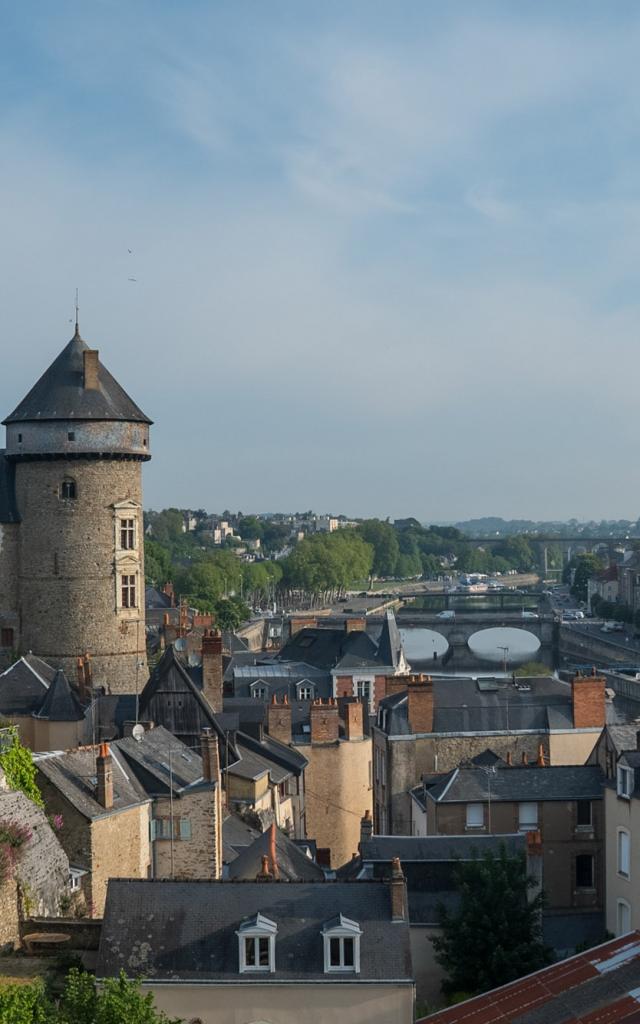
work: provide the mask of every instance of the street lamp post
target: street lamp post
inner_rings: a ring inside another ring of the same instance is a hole
[[[509,647],[507,646],[498,645],[498,649],[500,649],[503,653],[503,670],[506,675],[507,669]]]

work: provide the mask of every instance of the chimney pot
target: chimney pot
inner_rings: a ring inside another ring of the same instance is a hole
[[[521,762],[523,766],[527,766],[528,764],[528,759],[526,751],[522,752]]]
[[[405,881],[400,862],[399,857],[394,857],[392,861],[392,869],[390,886],[391,890],[391,903],[392,921],[402,921],[407,919],[406,904],[406,892]]]
[[[513,764],[512,754],[511,751],[508,751],[506,757],[506,762],[507,766],[511,767]]]
[[[96,775],[97,779],[96,792],[96,799],[99,804],[106,809],[111,809],[113,805],[114,792],[113,785],[113,761],[107,742],[100,743],[98,758],[96,760]]]

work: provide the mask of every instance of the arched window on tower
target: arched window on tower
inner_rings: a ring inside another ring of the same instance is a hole
[[[62,480],[60,487],[60,498],[66,500],[76,500],[77,496],[77,489],[75,479],[67,477]]]

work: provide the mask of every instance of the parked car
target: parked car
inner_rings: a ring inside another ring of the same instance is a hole
[[[455,610],[444,610],[439,613],[435,616],[439,619],[448,620],[450,621],[455,619]]]

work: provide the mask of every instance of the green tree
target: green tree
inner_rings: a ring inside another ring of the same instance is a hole
[[[150,525],[153,539],[161,544],[170,545],[183,536],[184,519],[183,514],[179,509],[171,508],[158,512],[149,511],[145,517],[145,525]]]
[[[551,962],[551,951],[543,944],[541,936],[541,913],[543,898],[541,892],[529,899],[529,891],[535,887],[535,881],[527,874],[525,854],[510,856],[503,844],[498,854],[489,851],[481,858],[468,862],[460,862],[455,868],[455,883],[460,896],[460,905],[453,913],[441,905],[438,912],[443,935],[433,939],[437,959],[447,974],[442,990],[448,993],[476,994],[504,984],[539,969]]]
[[[263,529],[261,521],[255,516],[244,516],[238,520],[238,532],[243,540],[249,540],[262,539],[263,533]]]
[[[20,790],[36,804],[40,807],[44,807],[42,796],[36,782],[37,772],[30,750],[22,745],[16,727],[10,727],[9,734],[9,742],[0,751],[0,767],[4,773],[8,784],[11,789]]]
[[[599,557],[591,553],[584,553],[576,556],[575,563],[575,569],[571,591],[578,600],[586,602],[588,594],[588,583],[589,579],[603,570],[604,566]]]
[[[172,564],[171,553],[165,546],[154,540],[147,538],[144,545],[145,563],[145,579],[148,584],[154,586],[161,586],[172,578]]]
[[[374,548],[373,571],[375,575],[383,577],[390,577],[395,575],[400,549],[396,532],[390,524],[376,519],[370,519],[360,524],[358,531],[361,537]]]

